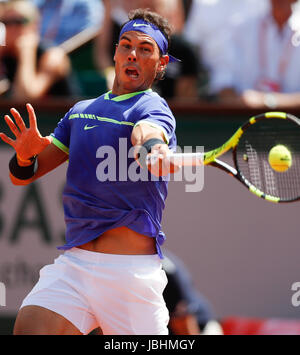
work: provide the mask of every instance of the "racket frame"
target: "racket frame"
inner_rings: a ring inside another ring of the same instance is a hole
[[[267,112],[253,117],[248,120],[245,124],[241,126],[233,136],[225,143],[220,147],[208,152],[204,154],[204,159],[203,164],[213,166],[218,168],[226,172],[237,179],[239,181],[251,192],[255,195],[266,200],[270,202],[276,203],[280,203],[293,202],[300,200],[300,196],[294,199],[282,199],[278,197],[270,195],[265,193],[259,189],[254,185],[247,180],[241,173],[238,166],[236,149],[241,138],[244,132],[252,125],[259,121],[267,119],[273,119],[273,118],[289,120],[299,125],[300,128],[300,121],[297,117],[287,113],[281,112]],[[233,159],[235,168],[217,159],[219,157],[228,151],[232,148]]]
[[[165,159],[172,163],[182,167],[185,166],[201,166],[206,165],[216,167],[224,171],[238,180],[251,192],[255,195],[270,202],[279,203],[294,202],[300,200],[300,196],[294,199],[283,199],[265,193],[247,180],[242,174],[239,169],[237,158],[237,146],[242,136],[249,127],[259,121],[274,118],[292,121],[300,127],[300,119],[293,115],[283,112],[269,112],[261,114],[252,117],[238,129],[232,137],[221,146],[205,153],[173,153],[164,158]],[[221,156],[229,151],[232,148],[234,167],[218,159]],[[159,158],[163,158],[161,155],[148,155],[146,159],[147,165],[155,164]]]

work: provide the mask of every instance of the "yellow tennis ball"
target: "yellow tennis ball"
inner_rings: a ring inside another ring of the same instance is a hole
[[[292,157],[291,153],[288,148],[283,145],[277,145],[270,150],[269,154],[269,158],[268,158],[270,166],[276,171],[279,172],[284,172],[288,170],[291,167],[292,163]]]

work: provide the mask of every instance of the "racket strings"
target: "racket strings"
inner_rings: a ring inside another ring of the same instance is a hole
[[[256,151],[249,142],[246,141],[245,145],[246,151],[246,155],[243,155],[243,159],[247,161],[248,161],[249,172],[250,180],[254,186],[255,185],[257,188],[261,189],[263,188],[261,176],[261,172],[258,155]]]
[[[296,199],[300,197],[300,126],[293,121],[278,119],[273,119],[269,120],[265,119],[257,122],[249,127],[242,136],[236,149],[236,159],[237,167],[241,175],[253,185],[264,193],[286,201]],[[284,172],[277,172],[269,165],[269,153],[272,148],[279,144],[283,145],[288,148],[292,156],[292,166]]]

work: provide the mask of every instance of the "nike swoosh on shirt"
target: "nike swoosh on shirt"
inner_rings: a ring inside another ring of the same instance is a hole
[[[85,125],[84,130],[86,130],[84,131],[93,129],[100,126],[97,125],[93,126]]]

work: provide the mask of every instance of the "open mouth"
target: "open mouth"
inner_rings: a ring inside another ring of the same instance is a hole
[[[139,76],[139,74],[137,70],[132,68],[133,69],[128,69],[128,67],[125,71],[126,75],[130,77],[130,78],[137,79]]]

